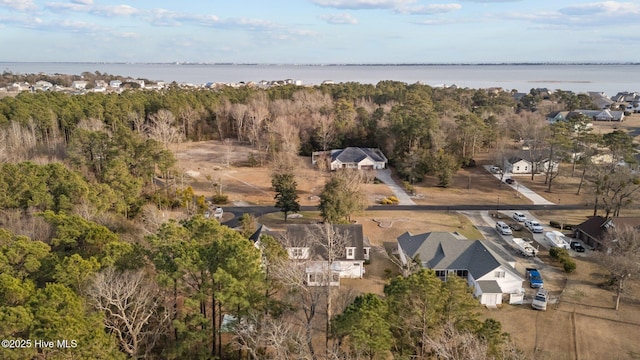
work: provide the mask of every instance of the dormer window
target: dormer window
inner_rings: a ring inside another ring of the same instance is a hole
[[[355,248],[353,247],[347,247],[346,250],[346,258],[349,259],[355,259]]]

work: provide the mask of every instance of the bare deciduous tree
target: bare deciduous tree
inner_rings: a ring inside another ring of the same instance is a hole
[[[620,300],[627,280],[640,273],[640,235],[637,228],[622,226],[612,226],[608,226],[607,235],[603,240],[603,251],[596,254],[597,259],[611,274],[611,278],[616,285],[616,299],[615,310],[619,309]]]
[[[305,336],[296,325],[285,319],[287,314],[277,318],[267,315],[257,315],[255,314],[234,325],[234,333],[237,347],[249,353],[253,359],[293,359],[308,360],[312,359],[310,355],[305,349]]]
[[[150,125],[148,125],[147,132],[149,137],[163,144],[167,149],[170,144],[182,141],[183,135],[182,130],[175,126],[175,117],[169,110],[161,109],[156,113],[149,116]]]
[[[426,337],[426,343],[430,348],[436,359],[449,360],[456,360],[460,359],[471,360],[482,360],[487,358],[488,344],[477,336],[468,331],[458,331],[453,323],[447,323],[436,337]]]
[[[104,323],[106,328],[116,336],[123,351],[133,358],[145,357],[167,329],[169,314],[163,307],[161,301],[162,297],[154,281],[145,275],[142,270],[121,272],[112,268],[108,268],[97,274],[85,292],[95,308],[104,313]]]

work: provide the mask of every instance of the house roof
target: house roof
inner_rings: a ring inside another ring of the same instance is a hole
[[[374,148],[348,147],[344,149],[333,150],[331,153],[332,161],[338,160],[343,163],[358,163],[366,158],[370,158],[373,162],[387,162],[387,159],[381,151],[380,149]]]
[[[425,267],[437,270],[451,269],[456,270],[466,269],[476,280],[504,264],[506,270],[510,269],[507,261],[494,251],[481,240],[469,240],[457,233],[441,232],[432,232],[415,235],[407,232],[398,237],[398,242],[403,251],[411,258],[418,257]],[[515,276],[519,275],[512,272]]]
[[[586,116],[595,120],[600,120],[604,119],[609,120],[614,120],[618,121],[624,118],[624,111],[613,111],[608,109],[604,110],[585,110],[579,109],[581,110],[575,110],[571,112],[567,115],[567,119],[581,114]]]
[[[280,237],[285,247],[306,247],[310,248],[313,255],[319,258],[326,259],[327,255],[327,246],[323,245],[327,236],[325,225],[319,224],[289,224],[286,231]],[[330,235],[339,238],[344,238],[344,242],[341,241],[339,252],[343,253],[337,259],[342,260],[346,259],[344,252],[344,247],[355,247],[355,256],[354,260],[364,260],[364,250],[363,252],[364,243],[363,228],[361,224],[334,224],[329,226]]]
[[[605,229],[601,226],[608,220],[601,216],[595,216],[588,219],[580,224],[576,226],[576,230],[582,231],[582,232],[595,239],[599,239]]]
[[[613,227],[621,227],[640,228],[640,217],[616,217],[609,219],[607,219],[601,216],[590,217],[590,218],[577,226],[576,231],[581,231],[596,240],[602,240],[606,233],[608,225],[613,225]]]
[[[482,293],[502,293],[502,291],[497,281],[493,280],[484,280],[480,281],[476,281]]]
[[[522,160],[529,162],[531,162],[532,156],[536,162],[541,160],[548,159],[550,151],[546,149],[540,150],[533,150],[531,151],[527,150],[523,150],[518,152],[513,156],[507,159],[510,164],[514,164]]]

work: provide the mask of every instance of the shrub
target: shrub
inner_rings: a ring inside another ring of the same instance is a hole
[[[566,257],[568,258],[563,258],[563,263],[564,271],[567,273],[571,273],[575,271],[577,266],[575,262],[570,258]]]
[[[405,191],[410,194],[414,195],[415,193],[415,189],[413,185],[407,181],[403,181],[402,184]]]
[[[212,200],[213,203],[216,204],[226,204],[228,201],[228,196],[223,194],[215,194],[217,195],[213,195]]]
[[[381,200],[380,201],[381,204],[386,205],[398,204],[399,202],[399,200],[394,196],[389,196],[391,197],[386,197]]]
[[[569,256],[567,250],[563,248],[552,247],[549,251],[550,256],[555,259],[560,260],[562,260],[562,258],[567,257]]]
[[[565,230],[571,230],[576,227],[576,225],[563,223],[553,220],[552,219],[549,223],[551,227],[552,227]]]

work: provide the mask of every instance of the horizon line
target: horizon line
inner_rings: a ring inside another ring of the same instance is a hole
[[[278,63],[266,62],[262,63],[252,62],[208,62],[186,61],[164,62],[138,62],[116,61],[10,61],[0,60],[0,64],[10,63],[53,64],[103,64],[126,65],[197,65],[230,66],[494,66],[517,65],[640,65],[640,62],[632,61],[566,61],[546,62],[542,61],[520,62],[431,62],[419,63],[415,62],[399,63],[293,63]]]

